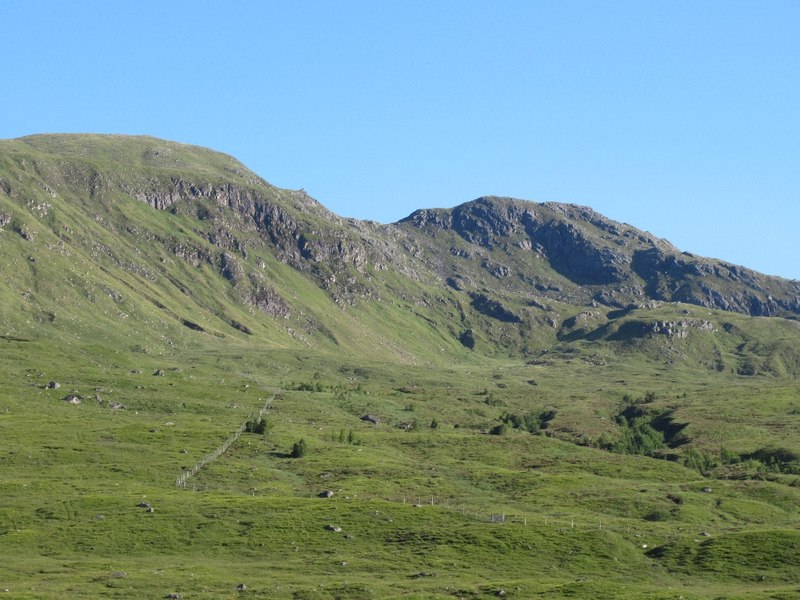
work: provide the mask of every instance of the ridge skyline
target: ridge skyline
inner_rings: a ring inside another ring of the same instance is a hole
[[[397,224],[409,219],[413,214],[421,210],[451,210],[468,203],[486,198],[506,199],[540,205],[565,205],[586,208],[602,216],[642,231],[668,243],[681,252],[732,264],[753,270],[761,274],[776,277],[790,281],[800,281],[800,271],[797,276],[773,273],[759,268],[747,261],[741,262],[720,254],[694,252],[689,247],[675,241],[671,236],[658,233],[627,218],[618,218],[607,213],[590,202],[572,202],[556,200],[541,200],[524,197],[493,193],[480,194],[468,200],[461,200],[453,204],[436,206],[432,202],[427,206],[418,206],[407,213],[391,221],[383,221],[361,210],[360,216],[352,216],[332,206],[326,201],[315,194],[311,194],[304,186],[293,190],[308,194],[311,198],[338,217],[386,225]],[[195,148],[205,152],[211,152],[223,155],[237,162],[270,185],[275,185],[271,176],[266,176],[260,172],[251,168],[240,158],[230,153],[199,144],[168,139],[150,134],[102,133],[93,132],[77,133],[61,132],[57,133],[34,133],[8,139],[8,141],[55,137],[94,137],[147,139],[159,142],[165,142]]]

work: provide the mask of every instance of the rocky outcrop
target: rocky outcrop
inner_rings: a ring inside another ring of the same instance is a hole
[[[256,285],[249,299],[249,303],[270,316],[287,316],[290,312],[288,306],[280,295],[272,289]]]
[[[651,324],[651,331],[655,334],[664,335],[670,338],[675,338],[682,339],[688,337],[688,333],[690,329],[696,329],[700,331],[709,332],[714,330],[713,324],[709,321],[705,320],[701,321],[685,320],[679,321],[656,321]]]
[[[689,254],[668,254],[656,248],[636,252],[632,264],[633,271],[645,281],[645,291],[649,297],[660,300],[681,302],[757,316],[778,316],[782,314],[800,314],[800,283],[762,275],[754,271],[720,261],[695,257]]]
[[[470,292],[480,285],[523,296],[537,292],[549,299],[576,304],[598,303],[618,308],[648,300],[680,302],[756,316],[787,316],[800,314],[800,282],[766,276],[745,268],[680,252],[667,242],[635,228],[608,219],[586,207],[553,203],[537,204],[504,198],[484,197],[449,210],[418,210],[398,224],[429,244],[429,256],[453,258],[449,263],[437,266],[441,283],[456,291]],[[455,232],[462,241],[457,244],[449,242],[445,253],[440,238],[441,232]],[[483,278],[472,266],[476,262],[492,279]]]

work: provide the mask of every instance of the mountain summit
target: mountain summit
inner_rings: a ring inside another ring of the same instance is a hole
[[[437,235],[453,231],[451,256],[477,260],[502,287],[524,294],[527,289],[569,302],[592,302],[620,308],[632,303],[650,300],[685,303],[760,316],[800,314],[800,284],[765,275],[721,261],[702,258],[678,250],[668,242],[637,229],[608,219],[587,207],[555,203],[538,204],[507,198],[484,197],[448,210],[419,210],[401,222],[419,231],[435,248]],[[459,261],[455,258],[448,266],[458,277]]]

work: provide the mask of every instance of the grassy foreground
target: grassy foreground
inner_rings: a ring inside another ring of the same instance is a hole
[[[778,380],[726,386],[711,377],[676,387],[676,371],[615,366],[615,380],[598,380],[595,369],[559,359],[547,367],[487,359],[478,364],[405,367],[273,350],[244,352],[235,342],[218,340],[170,354],[123,353],[94,345],[63,354],[49,341],[3,340],[1,416],[3,500],[0,509],[0,589],[13,598],[261,597],[266,598],[491,598],[800,598],[799,476],[737,463],[704,475],[675,461],[612,453],[587,442],[617,427],[613,419],[625,390],[637,395],[649,384],[656,407],[677,404],[697,447],[746,452],[766,438],[796,448],[798,385]],[[177,488],[175,478],[216,448],[271,398],[266,434],[243,433],[227,451]],[[488,433],[504,413],[546,409],[556,411],[545,436],[511,428],[501,436]],[[308,450],[301,459],[289,456],[293,444],[303,438]],[[62,400],[68,393],[83,397],[77,406]],[[360,419],[368,413],[379,417],[378,425]],[[52,379],[61,387],[46,389]]]

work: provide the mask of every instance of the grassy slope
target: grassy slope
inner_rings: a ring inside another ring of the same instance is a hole
[[[578,423],[614,410],[618,390],[591,377],[591,369],[566,361],[543,369],[505,361],[485,361],[480,365],[398,369],[386,363],[309,355],[213,338],[205,347],[162,356],[79,347],[68,357],[47,342],[5,342],[0,432],[3,436],[2,583],[19,597],[156,597],[179,590],[185,597],[230,595],[241,580],[255,597],[412,597],[491,596],[502,588],[512,597],[771,597],[796,594],[799,488],[790,477],[775,480],[711,480],[671,462],[609,453],[553,438],[518,432],[496,437],[484,434],[501,410],[551,407]],[[760,397],[784,398],[783,403],[760,404],[747,387],[731,386],[709,395],[710,382],[686,389],[693,401],[684,410],[728,409],[726,424],[707,431],[729,436],[728,446],[745,449],[752,436],[735,437],[746,425],[768,437],[778,414],[799,396],[796,384],[774,382]],[[297,383],[321,384],[321,392],[280,391],[267,415],[272,428],[266,437],[246,433],[226,454],[191,479],[187,491],[173,487],[176,475],[223,441],[276,390],[295,387]],[[310,448],[304,459],[291,459],[285,453],[302,436]],[[75,407],[60,400],[69,391],[86,397]],[[116,411],[99,405],[94,396],[128,406]],[[383,418],[377,427],[358,418],[369,411]],[[486,405],[484,387],[506,407]],[[52,377],[63,383],[60,390],[40,389]],[[416,420],[418,430],[403,431],[396,424]],[[135,505],[145,499],[156,508],[151,515]],[[658,394],[675,389],[648,379]],[[506,523],[489,523],[492,514],[506,514]],[[333,499],[316,498],[326,488],[337,492]],[[340,432],[353,432],[354,444],[340,439]],[[539,385],[524,383],[535,369]],[[340,534],[324,530],[329,523],[343,528]]]
[[[774,444],[800,453],[800,387],[796,379],[796,322],[752,318],[676,305],[636,310],[611,321],[599,310],[579,327],[551,326],[532,313],[526,359],[488,350],[492,337],[520,335],[509,326],[487,321],[471,353],[454,340],[455,296],[436,303],[437,289],[397,277],[387,283],[400,293],[388,300],[341,308],[307,278],[256,248],[248,257],[291,306],[291,317],[268,318],[240,304],[212,265],[191,266],[164,252],[165,244],[120,232],[123,223],[135,223],[158,238],[203,246],[189,217],[154,211],[122,195],[91,209],[98,218],[87,223],[79,206],[88,199],[65,184],[55,196],[34,186],[33,172],[49,164],[32,140],[26,149],[27,197],[0,195],[0,207],[35,237],[27,241],[9,225],[0,232],[0,427],[3,500],[0,506],[0,588],[19,598],[102,597],[234,597],[239,581],[248,584],[247,596],[277,598],[481,597],[606,598],[800,598],[798,476],[731,465],[717,481],[667,460],[613,454],[581,444],[619,432],[614,420],[623,395],[657,394],[650,410],[671,410],[690,443],[680,448],[745,453]],[[274,393],[267,436],[244,434],[227,453],[189,480],[189,489],[176,489],[174,478],[224,441]],[[501,437],[486,434],[505,410],[522,414],[546,408],[557,411],[547,437],[512,431]],[[639,335],[635,323],[686,319],[711,320],[715,332],[691,330],[685,339]],[[179,151],[179,166],[215,178],[239,163]],[[147,172],[146,139],[133,155],[114,156],[117,146],[102,137],[112,158]],[[558,304],[545,313],[563,323],[584,309]],[[302,437],[310,448],[305,458],[291,459],[286,453]],[[78,407],[62,402],[68,392],[85,397]],[[230,318],[249,326],[252,336],[229,327]],[[377,427],[359,419],[368,412],[382,418]],[[182,326],[181,318],[203,326],[205,333]],[[80,143],[65,141],[70,153],[81,153]],[[155,506],[153,514],[135,506],[144,500]],[[158,164],[178,148],[166,144]],[[43,389],[50,379],[62,384],[59,390]],[[756,370],[756,376],[738,375],[743,366]],[[505,523],[490,523],[491,515],[506,515]],[[54,208],[38,213],[35,207],[45,201]],[[334,490],[333,498],[317,498],[322,490]]]

